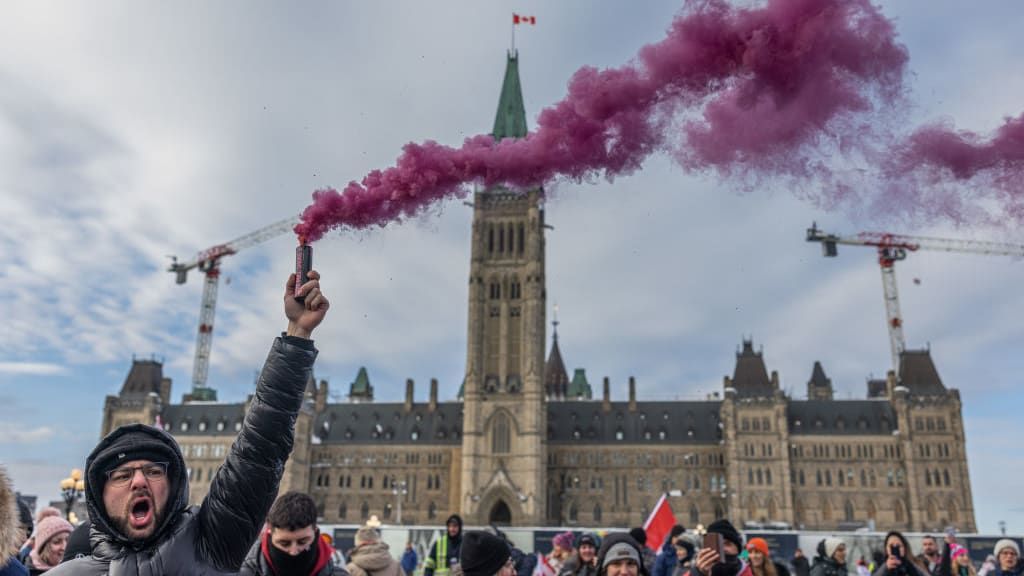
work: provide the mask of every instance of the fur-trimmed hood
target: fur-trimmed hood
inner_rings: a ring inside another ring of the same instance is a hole
[[[18,549],[21,545],[21,527],[16,499],[11,481],[5,468],[0,465],[0,569],[4,568],[12,556],[12,552]]]

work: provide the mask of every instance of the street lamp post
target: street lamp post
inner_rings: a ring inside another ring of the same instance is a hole
[[[62,495],[66,508],[66,517],[71,520],[74,505],[84,493],[84,483],[82,470],[76,468],[71,470],[69,477],[61,480],[60,485]]]
[[[396,496],[397,505],[396,510],[396,524],[402,524],[402,501],[405,495],[408,493],[407,488],[407,484],[405,480],[396,481],[393,477],[391,482],[392,488],[392,494]]]

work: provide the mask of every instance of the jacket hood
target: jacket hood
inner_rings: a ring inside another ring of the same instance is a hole
[[[389,547],[386,543],[379,542],[360,545],[353,550],[349,560],[357,566],[368,572],[377,572],[386,568],[394,562],[390,554]]]
[[[0,569],[6,566],[11,556],[6,552],[16,549],[21,546],[21,525],[18,507],[12,485],[5,468],[0,465]]]
[[[109,434],[97,446],[86,460],[86,503],[92,525],[93,541],[97,532],[120,545],[135,549],[145,548],[160,539],[179,518],[181,511],[187,508],[189,487],[184,458],[176,441],[163,429],[141,424],[133,424],[120,427]],[[144,446],[145,454],[156,451],[168,459],[168,499],[164,509],[164,518],[153,534],[146,541],[134,541],[120,533],[111,521],[103,503],[103,489],[106,479],[105,464],[110,461],[112,449],[116,451],[122,446],[128,446],[125,451],[113,455],[123,457],[126,461],[133,459],[134,446]]]

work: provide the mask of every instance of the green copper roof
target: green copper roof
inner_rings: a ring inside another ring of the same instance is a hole
[[[506,70],[498,106],[494,127],[492,134],[497,141],[508,137],[519,138],[524,137],[527,133],[526,116],[518,68],[518,55],[509,53]]]
[[[575,398],[592,399],[592,390],[587,380],[585,373],[585,369],[581,368],[575,369],[573,378],[568,388],[566,395],[567,398]]]
[[[370,383],[367,372],[365,367],[360,367],[356,379],[351,383],[350,392],[350,396],[372,396],[372,386]]]

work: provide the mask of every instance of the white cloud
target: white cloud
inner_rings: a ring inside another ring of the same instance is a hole
[[[32,428],[24,428],[15,423],[9,422],[4,422],[0,424],[0,436],[5,444],[17,445],[26,444],[35,444],[47,441],[55,436],[55,430],[48,426],[43,426]]]
[[[34,375],[51,375],[65,373],[66,367],[62,365],[38,362],[0,362],[0,373],[11,374]]]

